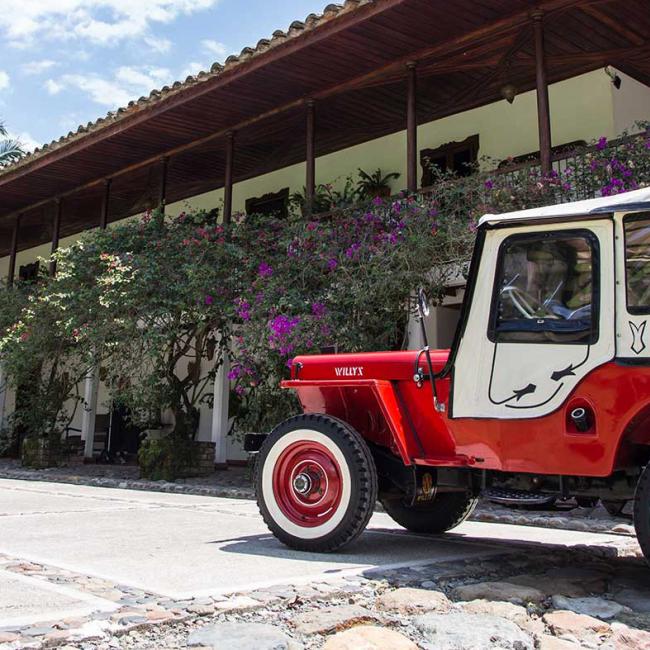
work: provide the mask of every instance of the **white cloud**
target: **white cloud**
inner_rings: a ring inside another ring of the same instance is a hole
[[[21,68],[24,73],[28,75],[39,75],[57,65],[55,61],[47,59],[39,60],[28,62],[22,65]]]
[[[163,54],[169,52],[172,46],[172,42],[168,39],[160,37],[150,36],[144,38],[144,43],[154,52],[159,54]]]
[[[46,80],[44,85],[47,90],[51,95],[55,95],[59,93],[63,90],[64,86],[62,83],[58,82],[53,79]]]
[[[220,0],[2,0],[2,10],[0,14],[0,32],[11,45],[18,47],[28,47],[37,40],[64,40],[77,39],[105,45],[118,43],[124,40],[148,36],[152,24],[168,24],[183,14],[188,14],[214,7]]]
[[[218,41],[209,39],[201,40],[202,49],[207,53],[221,59],[225,57],[227,53],[227,49],[226,45]]]
[[[4,71],[0,69],[0,90],[3,90],[9,88],[10,82],[10,78],[8,74]]]
[[[115,108],[126,105],[129,101],[148,94],[151,90],[172,82],[171,73],[168,69],[148,66],[123,66],[114,71],[112,78],[105,78],[94,73],[85,75],[81,74],[66,74],[56,79],[48,79],[44,84],[50,94],[58,94],[64,90],[75,89],[84,93],[95,103],[110,108]]]

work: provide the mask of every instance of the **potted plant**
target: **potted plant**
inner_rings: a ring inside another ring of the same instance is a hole
[[[362,169],[358,169],[358,179],[356,190],[357,194],[361,200],[367,200],[375,198],[386,198],[390,196],[392,192],[390,184],[390,180],[396,180],[400,177],[400,173],[396,172],[390,172],[384,175],[380,168],[370,174]]]

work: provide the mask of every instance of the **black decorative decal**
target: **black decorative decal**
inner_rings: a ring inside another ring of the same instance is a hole
[[[537,392],[537,386],[530,382],[525,388],[517,389],[513,389],[512,395],[501,401],[495,401],[492,397],[492,388],[498,344],[495,344],[488,393],[488,397],[491,403],[499,406],[504,405],[508,408],[522,410],[538,408],[549,403],[557,396],[564,386],[564,381],[555,387],[551,383],[552,393],[546,400],[534,404],[524,405],[517,404],[523,397]],[[586,364],[590,356],[590,345],[588,345],[586,354],[583,360],[576,364],[571,363],[565,368],[561,370],[555,370],[550,375],[550,379],[554,382],[561,382],[564,378],[576,375],[575,370]]]
[[[512,395],[504,400],[499,402],[496,402],[491,399],[492,403],[499,405],[506,404],[514,400],[518,402],[526,395],[535,393],[538,387],[534,384],[530,383],[525,387],[520,389],[514,390]]]
[[[586,355],[582,362],[576,365],[571,364],[562,370],[558,370],[554,371],[551,375],[551,379],[556,382],[561,380],[566,377],[575,376],[575,370],[579,368],[585,364],[588,360],[590,355],[590,346],[588,346]]]
[[[643,321],[640,325],[636,325],[633,321],[629,321],[629,325],[632,333],[633,338],[633,342],[631,348],[634,353],[638,355],[646,349],[646,345],[644,341],[644,337],[646,328],[647,321]]]

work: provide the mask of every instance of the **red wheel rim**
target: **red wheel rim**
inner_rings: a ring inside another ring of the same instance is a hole
[[[328,521],[336,512],[341,500],[342,482],[340,466],[330,450],[322,444],[312,441],[300,441],[292,444],[282,451],[273,469],[273,485],[274,495],[278,506],[284,515],[292,522],[303,527],[316,527]]]

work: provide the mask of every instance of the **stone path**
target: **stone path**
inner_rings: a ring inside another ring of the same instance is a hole
[[[225,499],[153,494],[9,481],[0,482],[0,649],[60,647],[86,650],[235,647],[239,650],[277,648],[340,650],[350,648],[447,648],[486,647],[521,648],[650,648],[650,570],[646,569],[635,541],[622,536],[604,536],[479,523],[466,523],[457,533],[438,539],[412,535],[390,526],[386,514],[376,514],[371,529],[348,553],[314,557],[285,550],[266,535],[233,554],[221,555],[215,540],[228,539],[233,525],[263,531],[253,503]],[[214,579],[260,566],[283,565],[288,572],[244,589],[218,588],[212,595],[197,593],[175,597],[173,568],[185,573],[187,584],[198,585],[210,568],[200,557],[207,551],[217,564]],[[73,602],[53,602],[47,615],[25,619],[3,624],[2,582],[29,581],[32,592],[74,595]],[[112,526],[112,536],[102,538],[101,520],[130,514],[158,520],[155,531],[132,529],[137,545],[125,547],[124,530]],[[157,554],[180,539],[159,537],[181,511],[187,528],[174,532],[196,537],[180,556],[181,567],[173,567]],[[119,580],[84,569],[109,559],[106,571],[119,574],[132,553],[138,553],[134,567],[146,565],[157,569],[144,577],[160,590],[134,585],[140,578],[130,574]],[[207,515],[219,522],[219,534],[201,538],[201,523]],[[51,561],[31,557],[30,548],[39,548]],[[72,525],[71,537],[56,538],[66,532],[56,522]],[[76,615],[60,615],[68,607],[80,608]],[[568,549],[558,544],[579,543]]]
[[[0,649],[60,647],[87,650],[177,648],[300,649],[355,650],[364,642],[368,648],[389,649],[441,648],[458,650],[468,648],[504,648],[520,650],[590,647],[617,650],[650,648],[650,571],[644,567],[631,546],[620,544],[615,558],[595,547],[541,552],[535,556],[521,551],[487,559],[446,562],[412,568],[370,570],[359,575],[315,581],[308,586],[282,585],[222,597],[176,601],[48,567],[2,557],[6,570],[54,583],[73,582],[88,593],[112,598],[118,609],[85,618],[68,618],[28,627],[0,627]]]

